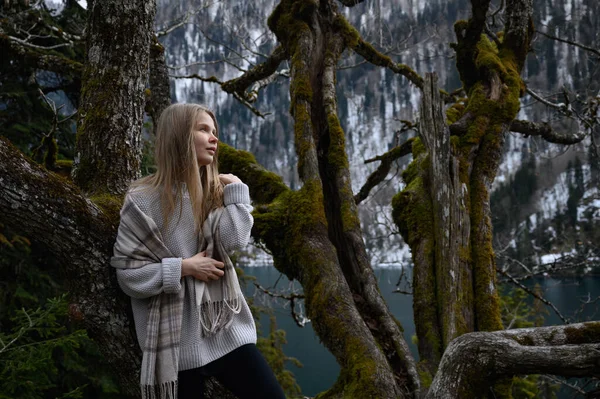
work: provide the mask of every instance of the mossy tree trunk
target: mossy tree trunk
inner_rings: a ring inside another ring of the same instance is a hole
[[[338,382],[325,397],[398,397],[414,395],[419,389],[419,381],[415,366],[399,324],[390,313],[380,294],[367,256],[351,186],[344,134],[337,116],[335,69],[341,54],[347,46],[343,28],[347,25],[332,0],[316,1],[281,1],[269,19],[269,25],[291,60],[291,113],[294,118],[295,144],[298,157],[298,171],[304,187],[285,200],[287,211],[295,224],[287,245],[273,241],[281,237],[262,235],[269,247],[278,246],[285,250],[276,266],[290,277],[298,279],[305,290],[307,311],[320,338],[336,357],[342,368]],[[258,217],[258,224],[269,229],[260,219],[267,216]],[[289,259],[296,259],[297,266],[293,267]]]
[[[86,56],[78,121],[77,150],[73,173],[74,182],[87,193],[123,194],[131,181],[138,177],[141,157],[141,133],[145,100],[144,91],[148,77],[150,44],[152,39],[155,10],[155,2],[142,0],[97,0],[89,3],[86,43]]]
[[[458,42],[455,46],[458,66],[468,97],[465,103],[452,107],[456,114],[448,127],[435,80],[430,75],[425,82],[420,143],[413,145],[413,162],[404,174],[407,186],[393,201],[395,220],[412,249],[415,266],[414,276],[415,316],[422,370],[435,375],[442,353],[454,338],[470,331],[494,331],[502,328],[495,276],[496,268],[492,242],[490,207],[490,190],[501,159],[504,137],[519,109],[519,99],[523,86],[520,75],[530,43],[533,30],[531,24],[532,0],[508,0],[506,10],[506,25],[502,40],[492,41],[483,34],[489,2],[472,0],[472,19],[457,22],[455,26]]]

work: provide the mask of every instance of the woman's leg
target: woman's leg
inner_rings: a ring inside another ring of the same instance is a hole
[[[204,399],[204,383],[205,377],[200,368],[190,369],[191,370],[180,371],[178,374],[178,399]]]
[[[207,366],[213,366],[211,372],[224,386],[241,399],[285,399],[284,393],[268,364],[262,355],[254,344],[248,344],[240,347],[214,362]]]

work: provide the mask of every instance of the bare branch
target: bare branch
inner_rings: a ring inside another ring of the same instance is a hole
[[[223,47],[247,62],[249,65],[253,66],[256,64],[246,56],[241,53],[233,48],[217,40],[206,34],[202,28],[198,26],[198,28],[207,40]],[[233,64],[229,64],[231,65],[243,71],[240,67]]]
[[[584,45],[580,43],[576,42],[566,39],[564,39],[554,36],[542,31],[536,30],[536,32],[550,39],[575,46],[592,53],[596,55],[596,56],[600,56],[600,50]]]
[[[561,312],[557,309],[555,305],[544,298],[518,281],[512,276],[507,272],[503,270],[498,270],[499,273],[508,278],[510,282],[527,292],[529,294],[542,302],[553,309],[553,310],[557,315],[565,324],[570,324],[569,319],[563,316]]]
[[[530,121],[520,120],[514,120],[511,124],[510,129],[511,131],[524,134],[527,136],[540,136],[545,140],[552,143],[563,144],[567,145],[574,144],[581,142],[587,135],[583,132],[579,131],[573,134],[564,133],[564,135],[553,130],[549,123],[545,122],[539,123],[535,123]]]
[[[299,299],[303,300],[306,297],[302,294],[298,294],[292,293],[288,295],[276,293],[268,290],[257,283],[255,281],[253,284],[260,290],[264,293],[268,295],[273,298],[279,298],[284,299],[290,301],[290,306],[291,314],[296,324],[300,327],[303,328],[308,320],[302,315],[296,312],[296,301]]]
[[[245,92],[247,88],[254,83],[268,78],[272,75],[276,73],[277,69],[283,60],[285,60],[287,56],[286,52],[282,46],[277,46],[269,57],[262,63],[255,66],[239,77],[230,80],[224,83],[222,88],[229,93],[236,93],[247,101],[252,102],[256,100],[256,96],[260,88],[264,87],[259,84],[259,88],[248,93]]]
[[[188,23],[189,23],[190,18],[196,15],[200,12],[210,7],[214,4],[219,3],[217,2],[208,4],[193,10],[188,11],[185,15],[181,17],[179,21],[166,28],[163,29],[156,32],[156,37],[161,37],[166,35],[178,28]]]
[[[196,62],[191,63],[182,65],[171,66],[167,66],[168,69],[175,70],[187,68],[195,66],[200,66],[213,65],[223,63],[229,63],[233,61],[237,61],[242,59],[243,58],[236,57],[235,58],[223,59],[216,60],[212,61]]]
[[[360,190],[359,193],[354,196],[354,199],[357,205],[367,198],[372,188],[373,188],[383,181],[387,176],[391,168],[392,163],[397,159],[403,156],[410,154],[412,150],[412,145],[414,138],[409,139],[401,145],[396,147],[384,154],[365,161],[365,163],[368,163],[376,161],[381,161],[381,163],[377,169],[369,176],[366,182]]]
[[[526,90],[528,94],[529,94],[535,99],[548,107],[556,109],[563,113],[565,113],[568,111],[565,105],[566,104],[559,104],[553,103],[547,100],[529,88],[526,89]]]
[[[218,79],[214,76],[206,78],[196,74],[181,76],[183,75],[168,75],[171,77],[177,79],[197,79],[204,82],[217,83],[226,91],[224,87],[225,84],[232,81],[223,82]],[[233,97],[249,109],[256,115],[262,118],[264,118],[270,114],[269,112],[264,114],[250,104],[246,99],[241,96],[236,92],[233,92]]]
[[[39,50],[51,50],[59,48],[68,47],[72,47],[73,43],[72,42],[62,43],[50,46],[44,46],[36,45],[25,40],[20,39],[9,35],[4,35],[4,37],[11,41],[21,44],[23,46],[34,49]]]

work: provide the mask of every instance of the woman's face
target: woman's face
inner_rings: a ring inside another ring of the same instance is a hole
[[[209,114],[205,112],[200,112],[193,129],[194,143],[198,164],[200,166],[208,165],[212,163],[217,150],[218,141],[216,129],[213,120]]]

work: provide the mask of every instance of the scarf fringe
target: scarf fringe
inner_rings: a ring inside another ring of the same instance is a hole
[[[142,399],[177,399],[178,383],[177,381],[168,381],[161,384],[153,385],[141,385]]]
[[[233,323],[233,315],[240,313],[242,306],[242,298],[238,296],[234,298],[215,302],[205,302],[200,305],[199,320],[203,330],[201,332],[203,336],[211,336],[224,329],[226,329]]]

